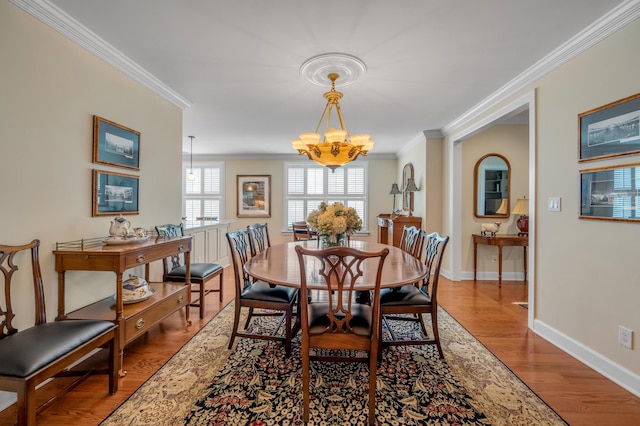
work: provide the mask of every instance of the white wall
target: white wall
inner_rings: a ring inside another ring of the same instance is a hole
[[[110,216],[91,217],[92,168],[140,176],[139,215],[127,216],[134,226],[150,228],[157,224],[181,220],[181,153],[182,111],[103,62],[8,2],[0,3],[0,50],[2,57],[0,64],[0,180],[2,184],[0,215],[0,243],[13,245],[24,244],[36,238],[41,240],[40,257],[46,292],[47,318],[52,320],[57,312],[57,279],[52,251],[56,242],[60,242],[108,235]],[[92,163],[93,136],[92,119],[94,114],[141,132],[140,147],[140,173]],[[73,309],[115,293],[115,275],[111,273],[68,272],[67,309]],[[14,289],[22,299],[16,300],[17,326],[22,329],[34,323],[31,275],[24,258],[18,259],[22,269],[16,273]]]

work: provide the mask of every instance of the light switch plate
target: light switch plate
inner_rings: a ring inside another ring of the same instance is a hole
[[[548,211],[553,212],[557,212],[561,211],[561,198],[559,197],[549,197],[548,200]]]

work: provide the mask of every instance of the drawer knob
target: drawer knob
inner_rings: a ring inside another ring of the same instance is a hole
[[[139,318],[136,322],[136,329],[140,329],[144,326],[145,322],[144,318]]]
[[[138,263],[144,263],[144,255],[140,255],[139,257],[138,255],[137,262]]]
[[[178,300],[178,304],[182,304],[184,300],[184,296],[182,295],[180,296],[179,296]]]
[[[178,247],[178,251],[181,252],[185,249],[184,248],[182,244]]]

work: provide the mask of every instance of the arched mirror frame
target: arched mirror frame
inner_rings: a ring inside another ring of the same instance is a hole
[[[511,182],[510,178],[511,170],[509,161],[502,155],[497,153],[489,153],[480,158],[476,163],[474,170],[474,202],[473,206],[474,216],[480,218],[508,218],[510,215],[510,196]],[[478,213],[479,191],[479,174],[481,171],[483,161],[490,157],[498,157],[505,162],[507,169],[507,175],[506,204],[505,214],[496,214],[482,215]]]
[[[414,205],[414,196],[413,192],[406,191],[408,184],[409,179],[414,179],[414,169],[412,163],[407,163],[403,168],[402,178],[403,206],[403,210],[409,212],[413,211]]]

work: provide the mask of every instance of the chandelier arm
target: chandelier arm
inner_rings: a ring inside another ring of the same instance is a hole
[[[343,130],[347,132],[347,138],[349,137],[349,133],[343,116],[339,102],[338,104],[337,102],[335,107],[338,115],[338,116],[341,128]]]
[[[329,112],[329,118],[330,116],[330,102],[327,102],[324,109],[320,119],[316,128],[315,133],[318,133],[319,130],[324,118],[327,113],[328,110]],[[328,118],[327,123],[329,122],[329,119]]]

